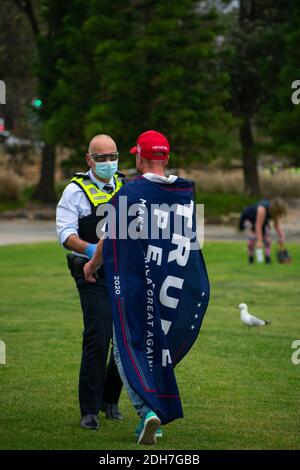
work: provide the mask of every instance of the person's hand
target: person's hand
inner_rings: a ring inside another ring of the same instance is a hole
[[[93,273],[95,273],[97,268],[97,265],[96,267],[91,259],[90,261],[85,264],[83,268],[84,272],[85,280],[91,283],[95,283],[96,281],[95,276],[94,278]]]

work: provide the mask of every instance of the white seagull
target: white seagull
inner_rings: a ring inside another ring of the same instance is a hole
[[[237,306],[240,310],[240,316],[241,322],[248,326],[249,327],[255,327],[264,326],[269,324],[272,322],[260,319],[255,316],[251,315],[248,311],[248,307],[246,303],[241,303]]]

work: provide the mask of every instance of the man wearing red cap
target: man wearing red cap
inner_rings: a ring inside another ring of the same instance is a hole
[[[95,282],[93,274],[103,261],[114,315],[114,353],[116,365],[131,402],[141,419],[135,432],[139,444],[155,445],[156,437],[162,436],[159,424],[166,424],[183,416],[179,394],[174,373],[174,367],[188,351],[198,335],[209,298],[209,284],[203,258],[200,249],[192,249],[190,243],[194,236],[178,234],[169,214],[162,209],[154,209],[155,219],[158,227],[163,230],[164,220],[169,220],[170,232],[168,238],[158,239],[148,232],[145,237],[121,239],[117,230],[111,239],[100,240],[95,255],[84,267],[85,280]],[[169,160],[170,144],[163,134],[150,129],[140,135],[130,153],[136,155],[136,167],[141,176],[126,185],[114,202],[118,213],[121,214],[120,203],[121,196],[126,195],[129,207],[141,201],[142,214],[158,203],[171,208],[175,206],[175,213],[191,227],[195,228],[193,192],[192,183],[174,175],[166,176],[165,169]],[[137,223],[137,231],[142,230]]]
[[[174,183],[178,179],[176,175],[165,176],[165,169],[169,161],[170,145],[167,138],[162,134],[153,130],[149,130],[140,135],[137,140],[137,145],[131,148],[130,153],[136,155],[136,167],[138,172],[142,174],[144,178],[157,183],[170,184]]]
[[[131,148],[130,153],[136,155],[136,168],[138,172],[142,174],[144,178],[157,183],[171,184],[178,178],[175,175],[165,176],[165,169],[169,160],[170,145],[167,138],[162,134],[154,130],[150,130],[141,134],[137,140],[137,145]],[[123,369],[120,357],[119,350],[115,347],[114,353],[116,362],[121,378],[133,405],[142,419],[135,433],[140,444],[154,444],[157,437],[162,437],[162,432],[159,427],[160,421],[158,417],[143,401],[130,386]],[[96,255],[84,268],[86,279],[91,282],[95,282],[93,275],[97,268],[102,262],[100,256],[102,259],[102,246],[101,249],[101,254]],[[115,343],[117,338],[114,338]]]
[[[130,153],[151,161],[166,161],[166,165],[168,163],[170,148],[169,142],[166,137],[162,134],[154,130],[150,130],[143,133],[138,137],[136,146],[132,147]],[[157,166],[162,166],[160,165],[154,165]]]

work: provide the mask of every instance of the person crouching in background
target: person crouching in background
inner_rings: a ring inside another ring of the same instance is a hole
[[[250,227],[250,232],[248,238],[248,259],[250,264],[254,263],[254,254],[255,252],[257,262],[262,263],[265,258],[265,263],[271,263],[271,248],[270,225],[270,221],[273,220],[275,230],[278,236],[279,248],[279,253],[281,253],[282,260],[278,259],[279,262],[288,262],[290,259],[288,254],[284,247],[285,237],[280,221],[287,213],[287,205],[279,196],[269,201],[266,199],[244,209],[241,213],[239,227],[241,231],[245,229],[246,226]],[[263,256],[263,246],[265,256]]]

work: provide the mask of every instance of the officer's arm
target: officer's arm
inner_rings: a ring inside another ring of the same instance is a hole
[[[88,246],[88,243],[81,239],[75,234],[71,234],[64,243],[65,248],[81,253],[85,253],[86,250]]]
[[[56,214],[56,220],[57,232],[60,243],[67,249],[85,254],[90,258],[92,257],[96,249],[96,245],[90,244],[78,237],[78,220],[80,216],[80,211],[82,196],[82,192],[77,190],[73,185],[68,185],[63,194],[58,204]]]

